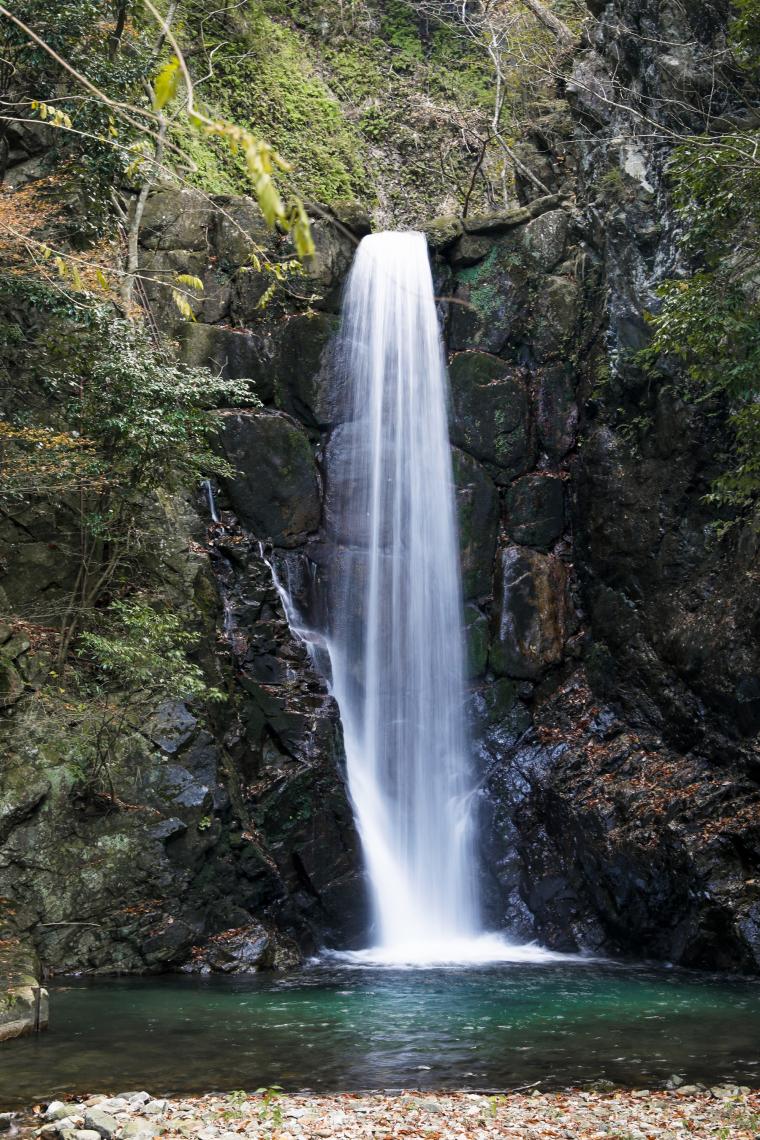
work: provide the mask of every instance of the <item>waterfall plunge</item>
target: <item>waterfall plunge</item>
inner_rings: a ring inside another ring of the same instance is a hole
[[[344,726],[349,783],[372,891],[379,947],[359,954],[374,961],[417,962],[490,960],[544,957],[536,947],[518,947],[482,933],[475,851],[475,782],[465,717],[464,646],[461,612],[461,591],[451,458],[447,427],[447,381],[425,238],[421,233],[377,233],[362,240],[348,280],[338,352],[337,380],[348,410],[347,420],[335,432],[327,456],[329,523],[338,543],[330,601],[329,642],[334,687]]]

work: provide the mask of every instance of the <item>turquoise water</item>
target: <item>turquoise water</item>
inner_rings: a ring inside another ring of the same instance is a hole
[[[401,970],[318,966],[294,973],[232,978],[75,979],[51,985],[51,1023],[49,1033],[0,1045],[0,1105],[7,1108],[67,1093],[145,1088],[155,1095],[280,1085],[290,1091],[469,1088],[500,1091],[537,1081],[545,1088],[603,1080],[633,1087],[658,1087],[675,1073],[688,1082],[760,1084],[760,983],[661,970],[606,965],[553,963],[469,968]]]

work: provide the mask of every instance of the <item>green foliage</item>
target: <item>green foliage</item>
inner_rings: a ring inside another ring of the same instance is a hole
[[[683,249],[698,268],[686,279],[667,282],[661,290],[661,309],[652,319],[654,334],[652,345],[642,354],[642,362],[651,370],[666,367],[669,360],[682,367],[684,394],[695,400],[717,399],[726,407],[735,438],[734,452],[724,473],[719,476],[709,498],[716,506],[731,508],[735,517],[755,510],[760,502],[760,283],[756,272],[760,257],[760,131],[749,130],[716,136],[701,135],[676,148],[670,159],[670,173],[674,199],[684,226]],[[737,62],[748,62],[760,41],[759,0],[738,0],[731,40]]]
[[[265,136],[292,167],[291,179],[303,196],[322,201],[353,198],[369,193],[357,140],[345,123],[339,104],[310,63],[306,49],[297,34],[267,17],[261,5],[250,5],[245,23],[233,38],[223,13],[210,15],[191,6],[181,29],[184,41],[196,40],[198,23],[203,20],[203,40],[211,66],[211,75],[203,87],[203,96],[210,109],[234,121],[244,122],[252,132]],[[243,174],[243,153],[224,161],[224,167],[238,182]]]
[[[57,177],[77,195],[82,205],[71,222],[70,233],[80,244],[104,232],[110,217],[110,189],[124,175],[130,159],[126,149],[134,137],[104,102],[88,94],[47,53],[7,20],[0,19],[0,54],[12,64],[3,71],[6,89],[1,95],[10,95],[21,118],[34,116],[49,124],[50,166],[55,167]],[[18,8],[18,15],[55,52],[114,102],[132,103],[136,95],[139,100],[151,66],[151,47],[148,36],[133,22],[128,31],[128,50],[118,51],[113,37],[116,28],[112,0],[28,0]],[[8,129],[7,122],[1,125],[4,133]],[[67,124],[74,129],[61,130]]]
[[[30,414],[28,398],[4,429],[6,472],[5,496],[45,498],[52,489],[78,491],[71,508],[79,532],[72,544],[81,557],[76,583],[62,625],[61,662],[82,624],[103,600],[125,588],[154,589],[161,572],[154,553],[161,545],[161,518],[156,499],[166,492],[193,485],[209,473],[226,474],[231,470],[211,445],[217,426],[211,410],[220,404],[258,404],[247,381],[226,381],[203,368],[191,368],[177,362],[166,349],[156,347],[141,327],[84,298],[60,294],[36,281],[0,277],[0,300],[16,305],[23,297],[23,341],[14,343],[4,356],[8,382],[23,373],[31,392],[44,393],[43,406],[55,409],[42,423]]]
[[[259,1118],[264,1125],[274,1129],[280,1128],[283,1123],[283,1116],[282,1107],[279,1102],[284,1093],[280,1085],[257,1088],[256,1093],[261,1099],[261,1105],[259,1109]]]
[[[38,684],[27,709],[37,734],[43,734],[49,754],[59,756],[73,777],[76,793],[86,796],[106,794],[113,802],[117,799],[116,784],[118,773],[128,772],[136,762],[149,758],[140,730],[158,705],[165,701],[212,702],[225,700],[225,695],[207,683],[199,666],[189,658],[199,639],[179,614],[172,612],[168,600],[139,594],[113,602],[105,611],[89,613],[89,628],[80,635],[76,656],[58,670],[50,669],[46,684]]]
[[[760,68],[760,0],[733,0],[732,6],[735,16],[730,28],[731,40],[735,55],[748,71],[756,73]]]
[[[61,429],[87,441],[97,471],[110,495],[145,493],[191,484],[209,473],[225,473],[227,468],[210,444],[217,427],[209,410],[224,404],[258,404],[248,380],[225,381],[204,368],[192,368],[178,362],[167,348],[154,346],[143,326],[117,316],[107,307],[61,294],[35,280],[5,276],[0,279],[0,296],[25,301],[27,323],[14,338],[16,347],[5,356],[9,381],[16,367],[22,367],[54,400],[59,410]]]
[[[200,90],[209,108],[246,123],[265,135],[293,166],[292,179],[305,198],[325,202],[352,199],[371,204],[379,194],[397,219],[410,221],[439,212],[440,206],[468,184],[473,154],[463,144],[463,127],[476,129],[486,121],[493,98],[493,77],[485,52],[449,27],[417,17],[411,5],[395,0],[390,4],[367,0],[341,6],[327,0],[304,5],[292,0],[260,0],[235,13],[201,11],[193,1],[182,16],[183,43],[197,43],[200,21],[210,76]],[[223,158],[224,176],[240,181],[240,165]]]
[[[746,513],[760,502],[760,293],[755,272],[760,254],[760,167],[750,157],[760,137],[747,134],[712,140],[698,139],[677,149],[671,163],[676,202],[686,225],[685,246],[702,264],[688,279],[668,282],[661,290],[662,305],[652,322],[655,338],[641,358],[650,369],[662,365],[662,358],[677,361],[685,371],[685,393],[697,401],[716,396],[724,400],[736,438],[732,462],[716,482],[710,499],[713,503]]]
[[[101,620],[101,631],[84,631],[79,640],[79,655],[92,666],[99,682],[117,690],[123,700],[124,696],[132,697],[132,705],[147,702],[150,707],[165,700],[225,700],[224,694],[208,686],[199,667],[188,659],[187,653],[198,641],[197,635],[187,629],[181,617],[170,611],[158,609],[144,598],[138,596],[113,602]]]

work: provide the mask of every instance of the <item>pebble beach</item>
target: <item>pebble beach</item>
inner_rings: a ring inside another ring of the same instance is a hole
[[[469,1093],[415,1094],[282,1095],[277,1089],[177,1098],[157,1098],[144,1091],[35,1105],[29,1112],[0,1116],[0,1128],[7,1135],[48,1137],[52,1140],[168,1140],[175,1137],[202,1140],[397,1140],[419,1137],[423,1140],[668,1140],[706,1138],[721,1140],[757,1140],[760,1135],[760,1092],[744,1087],[722,1085],[709,1089],[689,1085],[661,1091],[637,1090],[594,1091],[577,1089],[549,1092],[535,1088],[495,1095]]]

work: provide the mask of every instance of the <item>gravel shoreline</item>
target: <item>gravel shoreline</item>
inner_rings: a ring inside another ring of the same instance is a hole
[[[635,1090],[591,1091],[576,1089],[547,1093],[536,1089],[491,1096],[471,1093],[419,1093],[314,1095],[284,1095],[274,1090],[176,1098],[152,1098],[147,1092],[129,1092],[116,1097],[94,1096],[78,1102],[53,1101],[30,1112],[0,1115],[0,1134],[67,1140],[153,1140],[176,1137],[203,1140],[374,1140],[532,1140],[673,1140],[677,1138],[716,1138],[720,1140],[757,1140],[760,1135],[760,1091],[725,1084],[706,1091],[692,1085],[665,1091]]]

